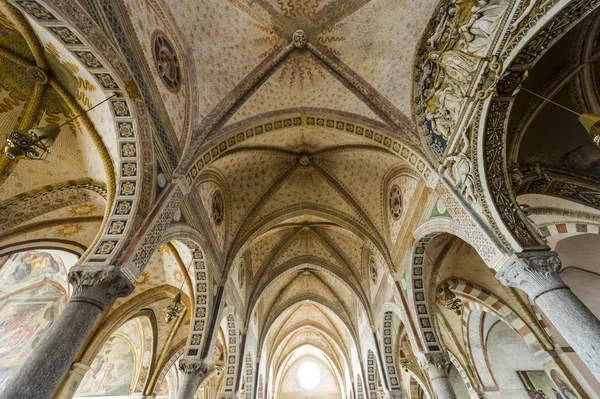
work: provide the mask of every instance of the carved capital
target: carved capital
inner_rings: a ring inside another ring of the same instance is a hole
[[[75,268],[69,272],[68,279],[69,283],[73,286],[73,293],[70,300],[72,302],[86,302],[94,305],[98,307],[103,311],[117,298],[127,296],[133,291],[134,287],[133,283],[115,266],[84,266]]]
[[[522,290],[534,301],[542,294],[552,290],[567,287],[560,277],[559,272],[562,265],[557,253],[550,251],[542,252],[524,252],[513,255],[509,260],[499,271],[496,276],[499,281],[506,286],[518,288]]]
[[[428,372],[431,380],[438,378],[448,378],[448,366],[450,365],[450,361],[449,356],[445,353],[421,353],[418,358],[419,366]]]
[[[181,359],[178,363],[178,368],[181,373],[188,375],[202,376],[207,372],[208,368],[203,360],[189,359]]]
[[[404,391],[402,390],[393,390],[391,391],[390,392],[390,398],[393,399],[405,399],[406,397],[406,395]]]

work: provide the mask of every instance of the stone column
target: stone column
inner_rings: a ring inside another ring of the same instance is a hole
[[[561,262],[556,252],[546,251],[548,252],[525,252],[514,255],[497,273],[497,277],[501,283],[507,286],[521,289],[535,302],[588,367],[595,377],[600,380],[600,321],[579,299],[561,279],[559,273]]]
[[[82,349],[102,313],[119,297],[125,296],[133,291],[133,284],[114,266],[86,267],[73,268],[69,273],[69,281],[73,287],[73,293],[59,317],[45,333],[40,341],[0,395],[1,399],[51,399],[71,367],[74,359]]]
[[[207,372],[207,367],[203,360],[187,359],[182,359],[178,362],[179,376],[179,389],[176,398],[179,399],[193,399],[199,386],[201,377]]]
[[[450,364],[449,356],[445,353],[421,353],[418,359],[420,367],[427,371],[431,381],[434,391],[434,392],[438,399],[457,399],[456,395],[450,382],[447,371]]]

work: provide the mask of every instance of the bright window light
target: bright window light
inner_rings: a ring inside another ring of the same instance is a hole
[[[297,373],[297,377],[301,388],[308,391],[313,390],[318,386],[321,381],[321,371],[318,365],[312,361],[305,361],[299,366]]]

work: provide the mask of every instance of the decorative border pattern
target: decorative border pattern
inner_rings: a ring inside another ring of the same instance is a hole
[[[363,385],[362,379],[360,375],[358,373],[356,377],[357,395],[357,399],[365,399]],[[247,396],[246,399],[252,399]]]
[[[244,394],[246,399],[253,399],[253,366],[252,357],[250,352],[247,352],[245,360],[245,392]]]
[[[492,101],[487,113],[479,118],[477,124],[485,124],[481,133],[479,127],[473,131],[480,135],[477,146],[482,150],[476,162],[481,162],[483,176],[477,175],[479,189],[485,186],[492,196],[490,205],[484,202],[483,208],[499,239],[509,248],[511,247],[507,240],[506,234],[497,223],[506,228],[516,243],[526,250],[535,250],[548,249],[544,242],[531,225],[519,207],[512,192],[512,184],[506,172],[507,164],[506,145],[507,127],[511,104],[514,97],[501,97]],[[540,22],[556,5],[558,1],[549,2],[543,10],[539,10],[527,24],[509,44],[502,56],[503,61],[507,61],[526,39],[525,44],[514,57],[507,69],[523,70],[532,67],[553,44],[569,30],[600,5],[600,0],[582,0],[566,4],[551,20],[540,26]],[[537,35],[528,35],[533,29],[538,29]],[[492,209],[499,215],[497,221]]]
[[[594,176],[576,172],[572,170],[555,168],[546,166],[542,166],[543,176],[538,176],[526,170],[521,173],[524,175],[522,185],[518,187],[517,195],[528,194],[539,194],[561,198],[576,202],[593,208],[600,209],[600,179]]]
[[[369,350],[367,357],[367,374],[368,382],[369,398],[374,399],[378,398],[377,385],[377,372],[376,367],[377,367],[376,363],[375,356],[372,350]]]
[[[553,223],[545,226],[539,227],[539,229],[544,237],[548,237],[560,234],[567,234],[572,233],[579,234],[583,234],[587,233],[592,234],[600,234],[600,225],[592,224],[585,224],[573,222],[566,222],[564,223]]]
[[[383,336],[383,352],[386,368],[386,374],[389,384],[389,389],[392,391],[400,391],[402,390],[399,376],[394,357],[394,349],[393,351],[394,343],[393,318],[393,311],[386,311],[384,314],[383,328],[382,332]]]
[[[258,382],[257,395],[257,399],[263,399],[263,378],[262,373],[259,377]]]
[[[187,349],[187,357],[198,357],[203,343],[203,338],[207,322],[208,306],[209,297],[208,294],[208,284],[207,271],[204,254],[201,248],[194,242],[190,240],[184,239],[180,241],[190,249],[192,253],[192,260],[195,279],[194,286],[195,301],[193,317],[193,322],[191,326],[189,342]]]
[[[165,128],[160,118],[159,113],[150,93],[148,86],[131,48],[128,42],[128,38],[121,24],[114,7],[111,1],[105,0],[100,0],[102,4],[102,8],[107,20],[111,27],[119,45],[119,48],[125,58],[141,94],[153,125],[160,142],[164,149],[170,164],[174,167],[178,164],[179,156],[176,145],[172,144],[169,134]]]
[[[479,395],[475,391],[468,377],[466,372],[463,367],[460,363],[452,353],[448,351],[448,355],[451,362],[455,366],[465,385],[468,391],[468,392],[472,399],[480,399]]]
[[[174,192],[166,205],[152,221],[151,227],[146,229],[140,242],[136,248],[133,258],[129,264],[128,271],[133,274],[133,277],[137,278],[146,266],[151,256],[157,248],[161,241],[162,236],[171,222],[175,213],[179,208],[185,196],[179,188],[175,188]]]
[[[115,121],[115,129],[117,133],[117,145],[119,149],[119,157],[114,161],[119,170],[114,203],[107,206],[112,206],[111,214],[105,227],[101,238],[95,245],[87,262],[98,264],[107,264],[117,252],[118,247],[122,244],[122,240],[129,231],[134,211],[138,207],[137,203],[140,196],[138,187],[141,182],[140,152],[138,148],[140,142],[137,131],[137,122],[129,100],[125,97],[109,101],[109,106]],[[116,91],[126,93],[125,86],[100,60],[101,58],[90,45],[81,40],[79,35],[70,27],[68,22],[60,19],[57,12],[49,11],[47,7],[34,0],[28,1],[13,0],[13,4],[25,13],[33,17],[41,27],[46,29],[57,38],[72,55],[81,62],[88,71],[97,81],[107,97],[111,95]]]
[[[176,352],[167,362],[164,366],[156,381],[152,395],[156,395],[158,389],[162,383],[163,379],[164,379],[171,368],[176,362],[178,359],[182,357],[184,352],[184,348],[182,348]]]
[[[466,311],[463,312],[462,321],[463,327],[466,328],[468,324],[468,320],[469,312],[473,310],[480,310],[484,312],[490,312],[496,317],[511,326],[524,341],[532,351],[536,355],[544,351],[544,349],[533,332],[513,310],[507,305],[496,297],[471,283],[456,279],[451,279],[449,282],[452,291],[466,298],[464,307]],[[464,347],[469,348],[466,341]]]
[[[255,136],[282,129],[300,126],[317,126],[337,131],[342,133],[359,135],[372,140],[375,145],[387,149],[392,153],[397,155],[415,168],[428,184],[438,175],[431,168],[426,160],[419,153],[387,134],[375,129],[356,123],[347,121],[341,118],[330,118],[310,113],[306,114],[297,113],[297,115],[261,123],[250,127],[240,128],[229,135],[220,142],[202,154],[186,172],[186,181],[189,187],[197,183],[203,169],[207,167],[222,156],[242,142]]]
[[[105,187],[99,185],[93,182],[83,182],[81,183],[69,182],[67,184],[45,191],[38,190],[16,197],[9,199],[10,203],[0,207],[0,232],[4,232],[38,216],[63,208],[87,202],[94,201],[93,196],[90,196],[89,192],[93,192],[106,199],[107,193]]]
[[[421,334],[422,340],[426,347],[428,352],[441,352],[441,347],[436,335],[434,328],[434,324],[428,308],[425,287],[425,275],[424,271],[425,259],[425,245],[440,233],[431,233],[420,239],[416,244],[413,252],[411,274],[412,287],[414,306],[416,310],[416,315],[418,319],[418,329]]]
[[[236,324],[234,316],[231,313],[227,318],[228,340],[228,355],[225,378],[225,383],[224,392],[231,393],[235,391],[237,364],[238,366],[238,337]]]
[[[444,184],[438,184],[436,188],[436,192],[446,207],[452,218],[458,222],[466,234],[470,244],[475,248],[481,258],[489,265],[495,259],[498,254],[497,247],[474,221],[470,215],[451,192]]]

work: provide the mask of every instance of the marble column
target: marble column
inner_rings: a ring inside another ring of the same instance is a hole
[[[193,399],[199,386],[201,377],[207,372],[207,367],[203,360],[187,359],[183,359],[178,362],[179,378],[179,389],[176,398],[179,399]]]
[[[0,399],[51,399],[69,371],[76,356],[82,349],[102,313],[119,297],[125,296],[133,291],[133,284],[114,266],[101,266],[93,267],[83,266],[72,269],[69,273],[69,281],[73,287],[72,295],[62,312],[57,319],[45,333],[32,352],[0,394]]]
[[[420,367],[427,371],[434,390],[434,392],[438,399],[457,399],[456,395],[450,382],[448,374],[448,369],[450,362],[448,355],[445,353],[421,353],[418,359]]]
[[[507,286],[521,289],[534,301],[587,366],[596,378],[600,380],[600,321],[579,299],[561,279],[559,273],[561,262],[556,252],[548,251],[544,252],[523,252],[515,255],[497,272],[497,277],[501,283]]]

